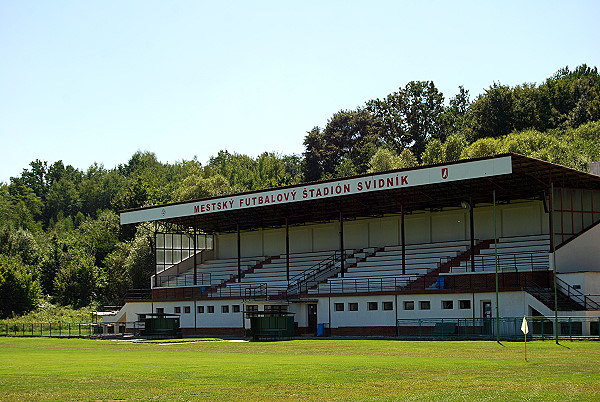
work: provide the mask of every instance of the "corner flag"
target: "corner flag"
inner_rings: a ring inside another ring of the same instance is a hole
[[[524,316],[523,321],[521,327],[521,331],[523,332],[524,336],[524,351],[525,361],[527,361],[527,357],[526,348],[527,340],[526,336],[528,333],[529,332],[528,325],[526,318],[526,316]]]
[[[522,331],[524,335],[528,334],[529,330],[528,328],[528,324],[525,316],[524,315],[523,321],[521,327],[521,331]]]

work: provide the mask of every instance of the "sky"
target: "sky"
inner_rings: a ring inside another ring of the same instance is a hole
[[[256,156],[266,151],[282,154],[302,154],[305,134],[315,126],[323,127],[336,111],[355,109],[371,99],[382,98],[412,81],[432,80],[448,101],[462,84],[474,98],[495,82],[512,86],[524,83],[541,83],[565,65],[573,68],[584,63],[600,67],[600,2],[595,0],[417,1],[226,1],[91,1],[0,0],[0,182],[6,183],[37,159],[51,163],[60,160],[84,171],[95,162],[109,169],[127,162],[136,151],[153,151],[160,161],[169,163],[196,158],[204,164],[221,150]]]

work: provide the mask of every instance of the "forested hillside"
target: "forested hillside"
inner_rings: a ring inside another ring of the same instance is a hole
[[[93,303],[120,304],[128,288],[147,288],[152,271],[151,228],[143,224],[136,227],[119,227],[118,211],[153,204],[187,200],[342,176],[511,152],[515,152],[587,171],[590,162],[600,160],[600,76],[597,69],[582,65],[573,70],[563,68],[540,85],[527,83],[513,87],[495,83],[472,100],[469,93],[462,88],[448,101],[432,82],[410,82],[385,98],[368,100],[357,109],[335,112],[325,126],[312,128],[304,138],[304,155],[282,155],[266,152],[255,158],[246,155],[221,151],[204,165],[195,160],[161,164],[152,152],[136,152],[128,162],[110,170],[96,163],[83,172],[61,161],[51,162],[36,160],[8,183],[0,183],[0,318],[32,310],[42,300],[78,307]]]

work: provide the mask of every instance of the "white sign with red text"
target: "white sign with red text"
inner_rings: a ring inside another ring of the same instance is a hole
[[[179,204],[148,208],[121,213],[121,224],[127,224],[196,215],[295,202],[314,200],[377,191],[410,187],[508,174],[512,173],[512,161],[510,156],[460,163],[443,166],[437,166],[397,172],[377,174],[335,181],[234,195]]]

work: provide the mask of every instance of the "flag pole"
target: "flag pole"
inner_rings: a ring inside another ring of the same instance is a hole
[[[527,361],[527,353],[526,349],[527,339],[526,337],[529,331],[528,326],[527,319],[526,321],[526,316],[524,315],[521,327],[521,331],[523,332],[524,336],[524,353],[525,361]]]
[[[525,361],[527,361],[527,350],[526,348],[527,340],[526,338],[527,334],[524,334],[524,351]]]

